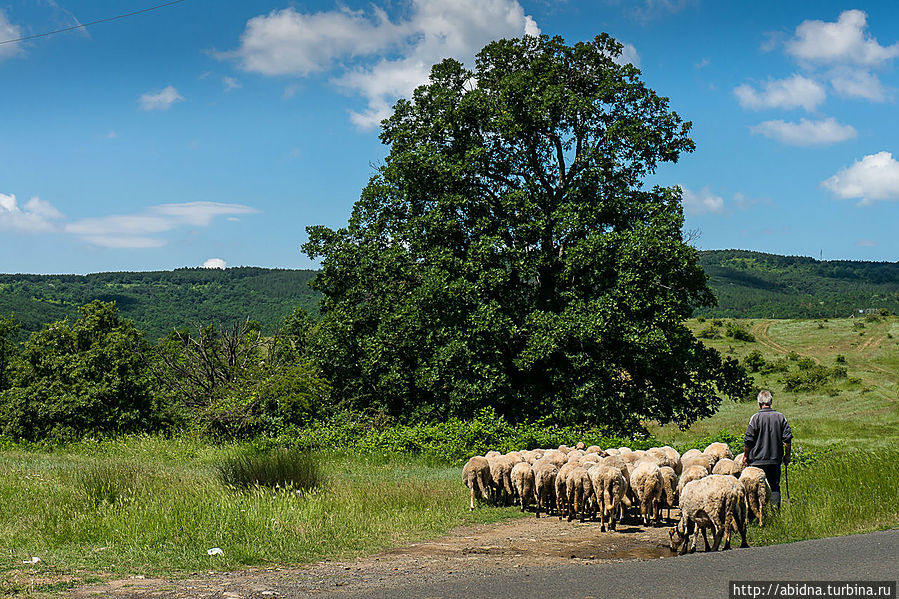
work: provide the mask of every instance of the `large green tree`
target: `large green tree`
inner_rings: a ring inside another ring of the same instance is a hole
[[[122,318],[114,304],[95,301],[79,308],[80,317],[72,323],[65,321],[54,322],[29,337],[14,368],[7,389],[0,391],[0,432],[13,437],[31,440],[76,438],[81,436],[147,430],[158,427],[159,411],[154,403],[150,377],[143,355],[146,348],[142,334],[131,321]]]
[[[645,86],[636,67],[616,63],[622,46],[605,34],[589,42],[567,46],[560,37],[527,37],[490,43],[478,54],[474,71],[451,59],[433,66],[429,82],[395,105],[393,115],[382,123],[381,141],[390,146],[389,155],[363,191],[345,228],[308,227],[307,255],[323,260],[315,285],[323,294],[320,325],[312,331],[310,349],[331,381],[337,398],[353,408],[370,408],[411,418],[466,417],[488,404],[512,419],[550,415],[560,422],[603,423],[618,429],[634,428],[644,418],[686,424],[715,411],[721,394],[741,395],[749,382],[736,363],[701,345],[681,323],[695,308],[714,303],[695,250],[684,241],[680,188],[645,187],[642,182],[662,162],[673,162],[695,147],[688,135],[691,125],[668,108],[668,101]]]

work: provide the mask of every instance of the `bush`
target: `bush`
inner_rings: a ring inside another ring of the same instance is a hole
[[[241,489],[260,487],[308,490],[321,486],[324,482],[324,476],[315,458],[308,452],[295,449],[280,448],[272,450],[255,450],[236,456],[217,465],[217,475],[225,486]]]
[[[835,362],[839,364],[844,364],[846,363],[846,359],[844,355],[840,354],[838,354],[835,358]]]
[[[789,363],[784,359],[782,358],[777,360],[766,363],[759,371],[763,374],[769,374],[779,372],[787,372],[789,369]]]
[[[743,364],[750,372],[758,372],[766,366],[766,361],[759,350],[754,350],[743,358]]]
[[[755,342],[755,337],[740,324],[729,320],[726,325],[726,335],[734,339],[749,342]]]
[[[718,327],[714,326],[714,324],[710,324],[701,330],[697,333],[697,337],[701,338],[710,339],[717,339],[721,337]]]

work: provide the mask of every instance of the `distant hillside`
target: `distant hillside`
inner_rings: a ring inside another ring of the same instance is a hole
[[[216,322],[226,324],[249,317],[260,322],[265,332],[272,332],[280,321],[298,305],[313,313],[317,313],[318,294],[307,285],[314,278],[316,271],[241,267],[225,269],[184,268],[173,271],[102,273],[86,275],[0,275],[0,315],[7,316],[13,313],[25,332],[38,330],[49,322],[78,316],[77,308],[95,299],[115,302],[124,316],[135,321],[151,341],[163,336],[173,329]]]
[[[821,261],[807,257],[783,256],[740,250],[701,251],[700,263],[710,277],[710,285],[718,298],[718,307],[697,310],[695,315],[724,317],[761,318],[801,318],[848,317],[855,309],[884,308],[893,313],[899,313],[899,263],[850,261]]]
[[[152,341],[177,328],[213,322],[227,323],[248,317],[260,321],[265,332],[272,332],[280,321],[298,305],[316,315],[319,295],[307,285],[317,273],[311,270],[287,270],[241,267],[222,270],[194,268],[171,271],[103,273],[87,275],[0,275],[0,317],[14,313],[26,332],[35,331],[52,321],[77,317],[77,307],[96,299],[116,302],[124,316],[135,321]],[[695,316],[762,318],[801,318],[846,317],[855,309],[884,308],[899,315],[899,263],[840,261],[820,261],[807,257],[783,256],[740,250],[701,251],[700,262],[710,277],[710,285],[719,300],[718,306],[696,310]]]

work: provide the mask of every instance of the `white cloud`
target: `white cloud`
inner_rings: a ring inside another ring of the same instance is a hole
[[[141,109],[146,111],[157,110],[168,110],[173,104],[185,100],[174,87],[170,85],[157,92],[147,92],[141,95],[138,101]]]
[[[209,258],[202,264],[202,268],[211,269],[225,269],[227,264],[226,261],[220,258]]]
[[[431,64],[450,56],[470,65],[475,53],[488,42],[503,37],[540,34],[537,25],[516,0],[458,0],[454,2],[439,0],[411,0],[407,17],[393,22],[382,9],[374,8],[371,14],[346,9],[306,14],[288,8],[255,17],[248,22],[238,49],[219,56],[236,58],[244,70],[269,75],[288,75],[307,76],[313,73],[337,69],[339,73],[331,81],[350,92],[362,95],[367,101],[366,110],[351,113],[351,119],[360,127],[373,127],[389,114],[391,105],[397,97],[408,96],[415,87],[426,82]]]
[[[225,87],[225,92],[229,92],[234,89],[238,89],[238,88],[242,87],[240,83],[236,78],[228,76],[224,76],[222,80]]]
[[[862,205],[868,205],[879,200],[899,200],[899,162],[894,160],[891,153],[883,151],[876,154],[866,156],[848,167],[843,168],[834,175],[820,184],[842,198],[859,198]]]
[[[852,126],[840,124],[834,118],[830,117],[822,120],[812,121],[802,118],[798,123],[779,120],[766,121],[750,128],[751,132],[776,140],[789,145],[802,146],[819,146],[833,144],[857,137],[857,132]]]
[[[34,196],[24,205],[23,209],[19,207],[15,195],[8,195],[0,193],[0,230],[12,230],[30,233],[52,232],[60,230],[60,226],[56,221],[64,220],[65,216],[48,202]]]
[[[179,204],[164,204],[151,207],[144,212],[135,214],[85,218],[72,222],[65,227],[66,232],[76,235],[92,245],[114,248],[137,248],[158,247],[165,244],[165,240],[157,236],[182,226],[209,226],[216,216],[224,216],[255,213],[255,209],[245,205],[210,202],[191,202]]]
[[[0,41],[16,39],[23,37],[22,29],[9,21],[0,8]],[[0,46],[0,60],[22,53],[19,43],[7,43]]]
[[[889,95],[876,75],[867,71],[859,70],[836,69],[832,74],[830,82],[833,87],[840,95],[848,97],[856,97],[878,102],[883,102],[887,100]]]
[[[699,193],[695,193],[685,187],[681,186],[684,208],[687,213],[695,215],[710,214],[722,214],[725,210],[725,206],[723,198],[712,193],[708,187],[704,187]]]
[[[632,44],[626,43],[622,43],[623,47],[620,55],[614,59],[614,63],[621,65],[631,64],[636,67],[640,67],[640,57],[636,49]]]
[[[824,87],[816,81],[795,73],[791,78],[776,80],[769,80],[764,84],[763,89],[758,90],[747,84],[739,85],[734,91],[742,108],[757,110],[772,108],[781,108],[788,109],[801,107],[808,111],[812,111],[827,98]]]
[[[878,66],[899,55],[899,42],[889,46],[881,46],[867,31],[867,14],[860,10],[847,10],[840,14],[837,22],[828,22],[816,20],[806,20],[797,27],[794,38],[785,43],[787,53],[800,60],[829,64],[844,64],[848,63],[865,66]]]

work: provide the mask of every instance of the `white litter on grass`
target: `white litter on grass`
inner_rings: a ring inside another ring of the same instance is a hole
[[[224,551],[220,548],[219,547],[215,547],[207,550],[207,554],[211,556],[216,555],[224,555]]]
[[[42,559],[36,556],[26,560],[23,560],[23,564],[36,564],[40,562],[41,560]]]

